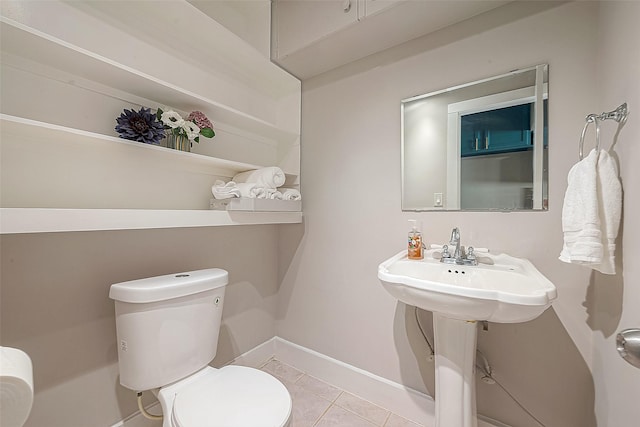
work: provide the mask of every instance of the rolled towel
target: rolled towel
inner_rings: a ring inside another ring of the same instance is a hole
[[[261,197],[265,192],[265,188],[255,183],[236,183],[236,187],[240,192],[240,197],[251,198],[265,198]]]
[[[265,198],[267,199],[278,200],[282,200],[282,193],[276,189],[266,189],[265,194]]]
[[[301,200],[301,194],[299,190],[290,188],[281,188],[282,198],[284,200]]]
[[[277,190],[276,189],[257,187],[261,190],[256,196],[256,198],[263,199],[273,199],[277,198],[277,194],[282,194]]]
[[[275,189],[281,186],[285,183],[285,173],[278,167],[267,167],[240,173],[234,176],[232,180],[237,183],[255,183],[262,187]]]
[[[226,183],[220,180],[216,180],[212,188],[212,193],[215,199],[225,199],[237,197],[241,197],[241,191],[237,187],[235,182],[231,181]]]

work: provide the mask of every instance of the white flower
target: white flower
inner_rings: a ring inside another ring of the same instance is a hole
[[[162,113],[161,117],[161,121],[166,125],[174,129],[183,126],[185,122],[179,114],[172,110],[170,110]]]
[[[182,125],[182,127],[186,133],[189,140],[193,141],[198,137],[200,132],[200,128],[194,123],[190,121],[184,121]]]

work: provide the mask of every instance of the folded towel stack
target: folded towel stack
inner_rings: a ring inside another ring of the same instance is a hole
[[[616,163],[606,151],[594,149],[581,161],[572,167],[569,173],[562,214],[562,224],[564,236],[564,243],[559,259],[564,262],[581,264],[606,274],[615,274],[615,240],[617,236],[621,216],[622,194]]]
[[[284,200],[301,200],[301,193],[296,189],[280,187],[285,183],[285,174],[279,167],[266,167],[259,169],[240,173],[234,176],[231,181],[227,182],[217,180],[211,189],[215,199],[222,199],[238,197],[249,198]]]

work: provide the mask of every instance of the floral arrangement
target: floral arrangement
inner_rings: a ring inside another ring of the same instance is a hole
[[[156,113],[156,117],[170,133],[179,136],[187,137],[192,142],[194,141],[198,143],[200,135],[209,138],[215,137],[212,124],[205,114],[199,111],[195,111],[191,112],[185,121],[179,114],[172,110],[164,111],[159,108]]]
[[[157,145],[165,136],[165,129],[163,123],[157,120],[156,114],[151,113],[151,109],[143,107],[137,112],[132,109],[130,110],[125,109],[116,120],[117,124],[115,129],[119,134],[121,138],[140,142],[148,144],[153,144]]]
[[[179,114],[172,110],[164,111],[159,107],[154,115],[149,108],[142,107],[139,111],[125,109],[116,120],[117,124],[115,128],[121,138],[140,142],[150,144],[158,145],[162,139],[166,136],[166,131],[174,135],[185,137],[191,142],[199,142],[199,135],[209,138],[214,137],[213,125],[206,116],[205,114],[199,111],[193,111],[185,120]]]

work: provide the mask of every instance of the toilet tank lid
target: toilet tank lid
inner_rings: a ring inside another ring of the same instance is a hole
[[[228,272],[222,269],[216,268],[206,269],[172,274],[124,282],[111,285],[109,295],[110,298],[117,301],[131,303],[147,303],[166,300],[194,294],[226,286],[228,282]]]

